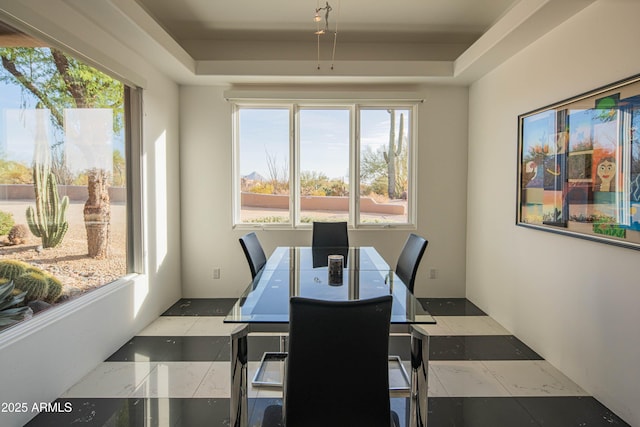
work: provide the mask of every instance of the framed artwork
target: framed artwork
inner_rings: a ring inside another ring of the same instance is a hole
[[[584,238],[640,250],[640,79],[639,75],[519,116],[517,225]]]

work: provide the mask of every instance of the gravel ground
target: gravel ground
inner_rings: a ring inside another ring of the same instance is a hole
[[[113,281],[126,274],[126,209],[124,204],[111,204],[111,220],[109,258],[104,260],[93,259],[88,256],[86,232],[83,217],[83,203],[71,203],[67,212],[67,220],[69,224],[69,228],[61,244],[54,248],[41,249],[41,240],[29,233],[25,244],[10,246],[6,236],[0,237],[0,259],[17,259],[25,261],[49,272],[62,281],[65,287],[65,294],[74,295],[90,290]],[[1,201],[0,210],[13,213],[16,224],[26,224],[26,208],[34,202]]]

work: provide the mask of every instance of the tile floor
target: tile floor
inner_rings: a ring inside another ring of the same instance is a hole
[[[163,315],[123,346],[58,399],[62,403],[70,402],[73,412],[41,414],[32,420],[27,426],[174,426],[189,427],[229,425],[230,357],[228,334],[235,326],[222,323],[222,319],[234,301],[226,299],[194,299],[179,301]],[[429,409],[428,426],[466,427],[577,426],[627,426],[624,422],[499,324],[465,299],[423,299],[422,304],[437,318],[438,325],[425,327],[430,334]],[[250,426],[259,426],[266,406],[280,403],[281,391],[262,387],[250,389]],[[267,335],[249,337],[249,379],[253,378],[263,351],[279,351],[279,337]],[[408,337],[394,336],[390,338],[390,353],[408,361]],[[408,409],[407,398],[392,397],[392,406],[404,425]]]

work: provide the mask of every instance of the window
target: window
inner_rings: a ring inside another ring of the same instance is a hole
[[[394,223],[409,223],[408,209],[409,187],[409,172],[410,134],[411,110],[404,108],[391,108],[387,109],[360,109],[360,180],[359,193],[360,199],[359,222],[364,224],[381,222]]]
[[[304,108],[299,110],[299,148],[300,168],[299,177],[299,199],[300,221],[309,223],[315,220],[332,221],[347,221],[349,217],[349,176],[350,166],[349,158],[350,109]]]
[[[237,102],[234,106],[235,183],[234,226],[261,226],[298,227],[316,221],[348,221],[352,227],[361,228],[383,226],[414,226],[415,182],[412,161],[415,155],[415,103],[384,104],[376,103],[321,103],[317,104]]]
[[[0,285],[13,281],[15,288],[27,293],[23,303],[38,301],[55,304],[114,281],[129,272],[135,257],[131,257],[130,218],[128,200],[131,163],[128,154],[130,147],[130,106],[138,104],[132,97],[136,90],[41,40],[37,40],[0,22],[1,32],[11,34],[0,47],[0,237]]]
[[[265,222],[274,223],[289,223],[291,218],[289,211],[290,198],[289,171],[290,157],[289,153],[290,139],[290,110],[285,108],[268,108],[246,108],[238,111],[239,137],[238,147],[240,164],[238,180],[240,191],[240,222],[245,223]]]

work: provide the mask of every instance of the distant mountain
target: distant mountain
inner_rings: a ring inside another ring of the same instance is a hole
[[[256,181],[262,182],[267,180],[265,178],[255,171],[253,171],[253,172],[249,174],[242,177],[243,178],[247,180]]]

